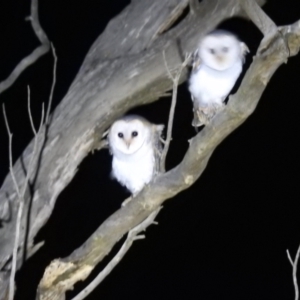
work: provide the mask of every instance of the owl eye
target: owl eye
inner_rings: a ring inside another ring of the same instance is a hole
[[[138,132],[137,131],[133,131],[132,133],[132,137],[134,137],[138,136]]]
[[[222,50],[225,54],[226,53],[229,51],[229,48],[227,47],[223,47]]]
[[[215,54],[215,50],[211,48],[207,50],[210,52],[208,53]]]
[[[123,133],[119,132],[118,135],[119,138],[123,138],[124,137]]]

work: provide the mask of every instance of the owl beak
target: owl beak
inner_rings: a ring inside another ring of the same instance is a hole
[[[223,63],[224,59],[224,57],[222,56],[217,56],[216,58],[218,62]]]
[[[125,140],[125,143],[128,149],[129,149],[129,148],[131,144],[131,139],[127,140]]]

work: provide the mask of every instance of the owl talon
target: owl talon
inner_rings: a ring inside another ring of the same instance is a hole
[[[214,104],[210,106],[200,107],[194,110],[194,117],[192,125],[196,127],[209,124],[210,122],[219,111],[224,107],[224,103],[214,103]]]

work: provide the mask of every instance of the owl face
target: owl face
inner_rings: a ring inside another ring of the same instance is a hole
[[[116,121],[112,126],[110,130],[108,135],[109,143],[113,151],[117,150],[125,154],[132,154],[138,151],[144,144],[150,136],[150,129],[148,125],[147,127],[142,120],[138,119],[122,119]]]
[[[221,31],[221,32],[217,31],[211,33],[204,37],[199,46],[199,56],[202,62],[209,67],[213,69],[221,71],[229,68],[238,60],[243,56],[243,47],[241,42],[233,35],[229,33]]]

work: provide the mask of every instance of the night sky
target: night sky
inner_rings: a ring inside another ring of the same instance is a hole
[[[214,153],[204,173],[192,187],[166,202],[157,219],[159,225],[149,227],[146,232],[146,239],[136,242],[121,262],[96,290],[87,299],[191,299],[215,300],[220,299],[240,300],[267,299],[278,300],[294,298],[291,266],[287,258],[286,248],[294,257],[300,241],[300,225],[299,142],[300,60],[300,56],[292,58],[276,72],[263,95],[259,104],[252,116],[220,145]],[[122,201],[128,196],[128,192],[116,182],[109,178],[111,159],[106,149],[88,156],[79,167],[78,173],[59,197],[50,220],[37,236],[36,241],[45,241],[44,247],[27,261],[17,276],[17,300],[34,299],[36,288],[45,268],[53,259],[67,256],[84,242],[108,216],[118,209]],[[125,0],[79,1],[42,0],[40,4],[40,22],[56,49],[58,59],[57,82],[54,97],[54,109],[66,93],[92,43],[104,29],[110,19],[118,14],[130,2]],[[32,134],[27,113],[27,84],[31,87],[33,116],[35,123],[39,122],[42,102],[47,102],[52,80],[53,57],[48,53],[27,69],[12,87],[0,96],[1,103],[5,103],[7,113],[13,135],[13,158],[17,159],[32,138]],[[17,63],[39,45],[29,23],[24,20],[30,10],[30,1],[2,1],[0,13],[0,81],[6,78]],[[181,161],[188,146],[188,140],[196,133],[191,125],[192,106],[185,82],[180,86],[174,126],[173,140],[167,161],[168,170]],[[235,18],[222,23],[219,27],[236,33],[249,47],[251,51],[244,68],[249,66],[262,36],[251,22]],[[300,0],[271,1],[263,8],[278,25],[290,24],[300,19]],[[152,122],[167,124],[170,99],[164,98],[150,105],[136,108],[131,112],[143,115]],[[8,171],[8,140],[3,118],[0,113],[0,181],[1,185]],[[120,242],[111,254],[97,267],[89,278],[95,277],[119,248]],[[69,298],[74,296],[87,284],[87,280],[76,285],[75,290],[67,294]]]

